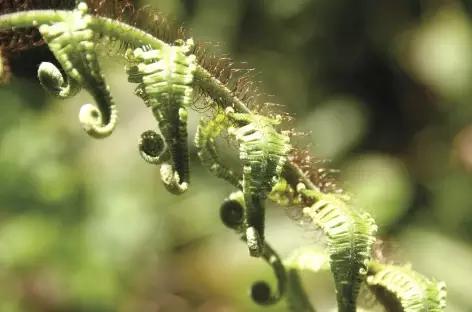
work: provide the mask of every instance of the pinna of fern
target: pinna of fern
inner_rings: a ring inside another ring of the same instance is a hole
[[[135,92],[151,110],[157,122],[161,134],[148,130],[143,133],[139,145],[141,154],[146,161],[161,166],[161,178],[166,188],[173,194],[182,194],[190,184],[187,139],[187,108],[191,106],[194,93],[199,93],[219,112],[210,121],[202,119],[195,139],[201,161],[216,176],[226,180],[239,189],[221,207],[221,218],[224,224],[235,230],[246,243],[252,256],[262,258],[272,266],[278,283],[277,291],[272,292],[266,282],[255,283],[252,288],[252,297],[258,304],[274,304],[287,295],[292,310],[301,307],[308,311],[314,311],[293,270],[298,271],[305,267],[294,265],[287,274],[283,261],[266,242],[264,236],[266,199],[276,198],[278,203],[291,203],[305,207],[304,212],[326,234],[330,269],[334,276],[338,311],[356,311],[359,290],[371,269],[371,253],[377,227],[369,214],[353,207],[348,197],[337,190],[323,174],[314,175],[309,159],[302,159],[290,143],[289,132],[277,129],[281,118],[274,113],[264,116],[260,105],[254,104],[254,97],[248,96],[248,84],[239,83],[245,79],[232,77],[235,72],[226,60],[215,62],[216,57],[202,53],[202,44],[193,44],[192,38],[172,38],[153,26],[145,30],[142,24],[129,22],[129,16],[121,12],[126,18],[89,14],[87,3],[79,2],[74,10],[36,10],[0,15],[0,31],[7,31],[13,28],[37,27],[66,74],[65,80],[57,67],[49,63],[43,63],[38,70],[38,78],[47,92],[60,98],[69,98],[83,88],[91,94],[97,104],[86,104],[80,109],[79,118],[86,132],[93,137],[102,138],[111,134],[117,123],[117,110],[98,61],[98,44],[119,43],[119,52],[127,64],[125,71],[130,82],[139,84]],[[221,162],[214,141],[223,128],[238,143],[239,157],[244,163],[241,178]],[[428,309],[424,302],[440,302],[438,310],[444,309],[444,288],[442,284],[439,290],[425,292],[423,303],[418,303],[403,289],[390,289],[388,280],[375,274],[366,283],[410,298],[412,309],[404,311],[424,311]],[[387,273],[395,279],[400,273],[392,269]]]

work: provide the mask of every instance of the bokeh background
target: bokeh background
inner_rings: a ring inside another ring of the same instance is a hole
[[[411,262],[416,270],[430,277],[446,281],[448,289],[448,311],[471,311],[472,261],[472,2],[453,0],[332,0],[156,0],[136,2],[137,6],[150,4],[180,21],[190,28],[195,39],[219,43],[219,53],[226,53],[255,71],[261,90],[295,116],[298,130],[311,131],[311,137],[305,139],[314,155],[332,160],[331,167],[340,169],[340,181],[357,196],[357,201],[376,218],[382,237],[388,241],[387,256],[402,263]],[[160,181],[158,169],[144,162],[136,151],[140,132],[157,127],[150,113],[133,93],[134,86],[126,82],[122,65],[105,57],[103,64],[120,112],[120,122],[113,136],[103,140],[93,140],[84,134],[77,119],[79,107],[92,99],[84,92],[69,100],[59,101],[47,96],[34,76],[39,61],[52,58],[45,47],[23,53],[10,61],[14,76],[8,85],[0,87],[0,311],[67,312],[156,311],[286,311],[284,304],[268,308],[257,307],[249,298],[248,289],[254,281],[261,279],[274,283],[271,269],[261,260],[250,259],[244,244],[219,221],[218,206],[233,189],[210,175],[197,163],[196,150],[192,149],[192,185],[186,194],[178,197],[167,194]],[[303,244],[322,247],[318,231],[310,226],[299,226],[284,208],[268,205],[267,240],[284,256]],[[330,311],[334,306],[334,288],[330,275],[306,273],[303,279],[311,299],[318,311]],[[189,133],[195,133],[199,114],[192,112]],[[360,302],[378,309],[368,296]]]

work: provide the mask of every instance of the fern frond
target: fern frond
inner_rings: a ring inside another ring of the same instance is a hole
[[[265,219],[265,201],[273,186],[278,182],[287,159],[286,156],[291,148],[288,137],[276,130],[273,126],[280,123],[280,119],[272,119],[268,117],[252,114],[235,113],[232,108],[227,108],[224,114],[220,111],[214,118],[207,122],[203,118],[200,122],[195,140],[196,145],[200,150],[198,154],[203,164],[215,175],[228,181],[235,186],[242,189],[244,196],[244,203],[246,211],[247,222],[246,237],[250,254],[254,257],[260,257],[263,250]],[[243,164],[242,184],[240,183],[242,179],[220,161],[216,151],[215,139],[225,127],[230,136],[234,137],[239,144],[239,157]]]
[[[230,127],[227,132],[236,138],[239,144],[239,158],[244,162],[243,173],[243,190],[247,214],[247,219],[248,227],[247,231],[249,249],[251,256],[256,257],[260,256],[264,243],[265,213],[265,201],[272,188],[278,181],[282,173],[283,168],[287,159],[286,157],[291,149],[289,142],[289,138],[285,135],[275,130],[274,126],[280,123],[280,119],[274,119],[263,116],[251,114],[235,113],[232,108],[226,108],[226,114],[238,127]],[[249,237],[255,238],[251,241]]]
[[[347,202],[339,196],[332,194],[325,194],[312,190],[305,190],[300,186],[300,191],[303,195],[317,200],[311,207],[305,208],[304,212],[313,219],[314,224],[320,227],[327,237],[328,252],[330,259],[330,265],[333,275],[335,283],[338,306],[340,312],[349,311],[356,311],[356,306],[358,294],[367,272],[370,259],[372,246],[375,240],[375,235],[377,228],[373,219],[367,212],[361,212],[349,206]]]
[[[68,81],[69,85],[62,88],[59,70],[52,64],[41,66],[38,71],[38,75],[43,86],[48,92],[62,98],[67,98],[78,92],[78,85],[82,86],[90,93],[97,103],[97,107],[90,104],[83,105],[78,116],[85,130],[89,135],[99,138],[107,137],[113,130],[117,122],[117,111],[110,93],[109,86],[105,83],[103,74],[100,68],[92,39],[94,35],[93,31],[89,29],[90,18],[87,14],[88,6],[81,2],[73,12],[70,20],[64,19],[52,25],[44,24],[39,27],[40,32],[48,43],[49,47],[69,77]]]
[[[380,302],[391,312],[443,312],[446,306],[446,286],[444,282],[439,282],[433,279],[429,279],[411,269],[411,266],[401,266],[385,265],[374,262],[372,262],[369,267],[368,275],[366,280],[367,284]]]
[[[125,67],[130,82],[139,83],[135,93],[143,99],[146,105],[150,107],[157,121],[172,159],[172,165],[163,164],[161,168],[161,177],[166,187],[171,193],[178,194],[185,192],[189,183],[189,161],[187,139],[187,110],[192,101],[193,91],[192,86],[195,68],[195,55],[187,55],[192,48],[193,42],[190,38],[187,42],[180,42],[175,46],[165,46],[160,50],[151,49],[147,47],[130,50],[126,53],[127,59],[131,65]]]

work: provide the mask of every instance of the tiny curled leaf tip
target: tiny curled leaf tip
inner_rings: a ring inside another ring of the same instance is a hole
[[[90,104],[85,104],[83,105],[82,105],[79,111],[79,120],[83,126],[87,133],[93,131],[91,130],[93,126],[97,126],[101,124],[101,114],[100,112],[94,105]]]
[[[269,285],[264,281],[258,281],[253,284],[250,290],[250,295],[253,300],[260,305],[267,305],[268,302],[270,302],[271,294],[271,290]]]
[[[112,115],[109,123],[103,126],[103,116],[101,112],[95,105],[91,104],[85,104],[80,107],[79,113],[79,120],[83,127],[86,133],[95,138],[104,138],[109,136],[113,131],[115,127],[117,120],[116,111],[112,109]]]
[[[188,183],[184,182],[181,183],[180,180],[179,174],[176,172],[174,172],[173,166],[167,163],[163,163],[160,169],[161,179],[164,185],[169,192],[175,195],[178,195],[183,193],[187,190],[188,186]]]
[[[170,158],[170,154],[166,148],[164,140],[161,135],[151,129],[142,133],[139,142],[138,146],[139,152],[142,158],[147,162],[151,164],[159,165],[165,161],[168,161]]]
[[[80,84],[74,79],[67,75],[67,83],[65,83],[63,76],[59,69],[53,64],[49,62],[42,62],[38,69],[38,78],[41,84],[46,91],[50,94],[54,96],[62,99],[66,99],[75,96],[81,89]]]
[[[245,214],[243,207],[237,199],[233,198],[229,198],[224,200],[220,207],[220,218],[225,226],[232,229],[237,230],[241,226],[242,226],[244,222]]]

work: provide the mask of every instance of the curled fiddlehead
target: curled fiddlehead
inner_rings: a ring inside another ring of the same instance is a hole
[[[367,284],[377,298],[389,311],[396,312],[442,312],[446,306],[446,287],[445,283],[429,279],[411,269],[411,266],[402,266],[386,265],[373,262],[370,265],[368,275],[366,280]]]
[[[148,47],[138,48],[134,50],[129,49],[125,56],[130,64],[125,67],[129,82],[139,83],[135,93],[144,100],[145,104],[151,108],[157,121],[172,160],[172,165],[162,162],[161,169],[161,177],[164,184],[171,193],[178,194],[185,192],[189,183],[189,164],[187,138],[187,110],[192,102],[193,91],[192,86],[195,67],[195,55],[189,54],[194,42],[190,39],[185,42],[181,40],[177,42],[175,46],[166,46],[159,50],[155,50]]]
[[[166,187],[171,193],[176,194],[182,193],[182,186],[178,184],[179,178],[178,173],[173,170],[172,166],[167,163],[171,157],[169,149],[166,149],[164,139],[156,131],[148,130],[141,134],[141,137],[139,141],[139,151],[142,158],[150,164],[161,165],[160,171],[161,179]]]
[[[284,265],[277,253],[266,243],[262,252],[261,256],[272,268],[275,274],[277,281],[278,288],[274,293],[266,281],[259,281],[254,283],[251,288],[251,296],[254,301],[261,305],[271,305],[276,303],[281,300],[286,290],[287,279]],[[240,236],[241,240],[246,241],[247,239],[246,235],[247,227],[245,220],[246,210],[244,204],[244,196],[242,192],[238,191],[230,195],[230,197],[223,202],[220,208],[220,217],[223,223],[228,227],[236,231]]]
[[[39,65],[38,71],[38,78],[40,82],[46,91],[52,95],[62,99],[66,99],[71,97],[77,94],[81,90],[81,86],[79,82],[73,78],[67,75],[67,84],[64,80],[62,74],[56,66],[49,62],[44,62]]]
[[[38,28],[53,53],[69,77],[67,86],[63,87],[58,75],[59,70],[52,64],[40,66],[38,75],[43,86],[49,93],[54,94],[62,98],[73,95],[77,90],[78,84],[84,87],[96,101],[97,105],[87,104],[80,109],[79,118],[86,132],[93,137],[102,138],[111,134],[117,122],[117,112],[110,93],[109,87],[105,82],[95,51],[94,32],[89,28],[90,16],[86,14],[88,7],[84,2],[80,2],[74,11],[71,20],[65,19],[51,25],[43,24]]]
[[[334,277],[339,311],[356,311],[356,305],[358,293],[366,275],[371,257],[372,246],[375,240],[375,235],[377,228],[373,219],[367,212],[359,211],[347,204],[349,199],[333,194],[326,194],[313,190],[306,190],[301,183],[298,188],[300,193],[305,196],[312,199],[316,199],[315,203],[310,207],[305,208],[305,213],[310,216],[315,224],[321,228],[327,237],[328,253],[330,257],[330,266]]]
[[[141,157],[147,162],[151,164],[159,165],[166,161],[170,159],[169,151],[165,147],[165,143],[161,135],[151,129],[142,133],[139,142],[138,147]]]

